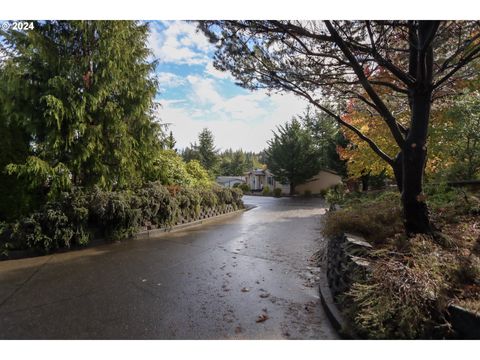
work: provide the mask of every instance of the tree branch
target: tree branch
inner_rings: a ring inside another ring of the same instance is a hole
[[[360,66],[355,57],[333,26],[329,21],[324,21],[335,42],[343,52],[349,61],[355,73],[359,79],[361,84],[369,96],[378,108],[380,114],[384,119],[392,134],[397,144],[402,148],[404,143],[404,138],[399,128],[396,120],[385,105],[371,85],[365,75],[362,67]]]
[[[338,115],[334,113],[329,109],[319,103],[319,102],[312,98],[312,96],[302,89],[295,84],[275,74],[270,74],[270,77],[278,82],[283,83],[283,87],[302,97],[306,98],[310,103],[330,116],[335,119],[338,123],[352,131],[362,140],[366,142],[370,147],[379,157],[392,166],[394,165],[394,160],[390,157],[383,151],[379,147],[373,140],[362,133],[359,129],[345,121]]]

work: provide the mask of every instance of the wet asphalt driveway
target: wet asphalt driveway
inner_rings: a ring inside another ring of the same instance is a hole
[[[100,246],[84,250],[27,259],[0,262],[0,339],[333,339],[337,337],[320,305],[315,278],[315,270],[308,260],[319,247],[319,220],[324,211],[322,201],[317,199],[245,197],[243,202],[258,206],[242,214],[197,227],[173,233],[158,239],[138,240]]]

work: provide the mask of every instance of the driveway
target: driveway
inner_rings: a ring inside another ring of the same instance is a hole
[[[314,267],[308,260],[319,247],[319,220],[324,211],[323,202],[318,199],[246,197],[243,202],[257,206],[239,215],[170,234],[162,238],[130,241],[95,247],[83,250],[27,259],[0,262],[0,339],[333,339],[338,338],[320,305]]]

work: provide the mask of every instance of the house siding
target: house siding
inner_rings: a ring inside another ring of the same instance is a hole
[[[342,183],[342,179],[339,175],[326,171],[321,170],[317,175],[305,183],[300,185],[296,186],[295,191],[300,194],[304,193],[308,190],[313,194],[317,194],[321,192],[321,191]]]

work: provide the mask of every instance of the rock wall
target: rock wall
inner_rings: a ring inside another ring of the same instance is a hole
[[[327,279],[333,296],[335,297],[346,292],[354,282],[368,276],[369,262],[363,258],[373,247],[362,238],[348,233],[344,233],[334,238],[329,239],[327,250]]]

